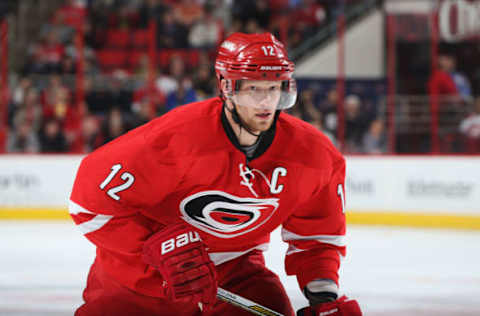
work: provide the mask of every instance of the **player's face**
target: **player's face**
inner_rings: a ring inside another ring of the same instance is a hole
[[[235,92],[235,102],[237,105],[237,111],[244,123],[254,132],[261,132],[269,129],[273,122],[275,114],[281,95],[281,81],[271,81],[243,80],[239,90]]]

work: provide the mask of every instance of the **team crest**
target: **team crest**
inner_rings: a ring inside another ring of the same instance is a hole
[[[242,198],[220,191],[213,190],[200,192],[187,197],[180,204],[180,210],[185,221],[197,228],[215,236],[222,238],[231,238],[239,236],[249,232],[257,228],[270,219],[277,209],[279,205],[277,198],[260,199],[254,198]]]

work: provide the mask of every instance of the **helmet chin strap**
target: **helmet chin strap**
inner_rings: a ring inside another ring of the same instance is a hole
[[[230,109],[225,102],[225,106],[227,109],[232,115],[234,122],[238,124],[240,128],[240,132],[242,128],[248,133],[252,135],[257,137],[261,136],[263,132],[256,134],[245,124],[238,113],[237,108],[235,103],[231,98],[230,100],[233,105],[233,109]]]

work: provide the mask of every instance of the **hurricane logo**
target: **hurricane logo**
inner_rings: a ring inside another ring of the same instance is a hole
[[[199,229],[218,237],[225,238],[232,238],[244,234],[253,230],[265,223],[275,212],[279,206],[277,198],[264,199],[250,198],[242,198],[220,191],[202,191],[187,197],[180,204],[180,210],[185,221]]]

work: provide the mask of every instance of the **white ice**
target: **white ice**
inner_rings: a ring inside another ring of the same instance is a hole
[[[342,264],[341,273],[341,291],[359,302],[366,316],[410,315],[459,316],[480,315],[480,232],[441,230],[428,230],[384,227],[350,226],[348,233],[348,254]],[[70,222],[25,222],[1,221],[0,226],[0,315],[50,315],[54,316],[73,315],[74,310],[81,302],[81,292],[84,286],[88,270],[94,255],[94,248]],[[279,231],[272,233],[271,248],[266,254],[268,266],[280,275],[295,308],[299,308],[307,303],[298,288],[295,278],[285,276],[282,260],[287,246],[281,242]]]

